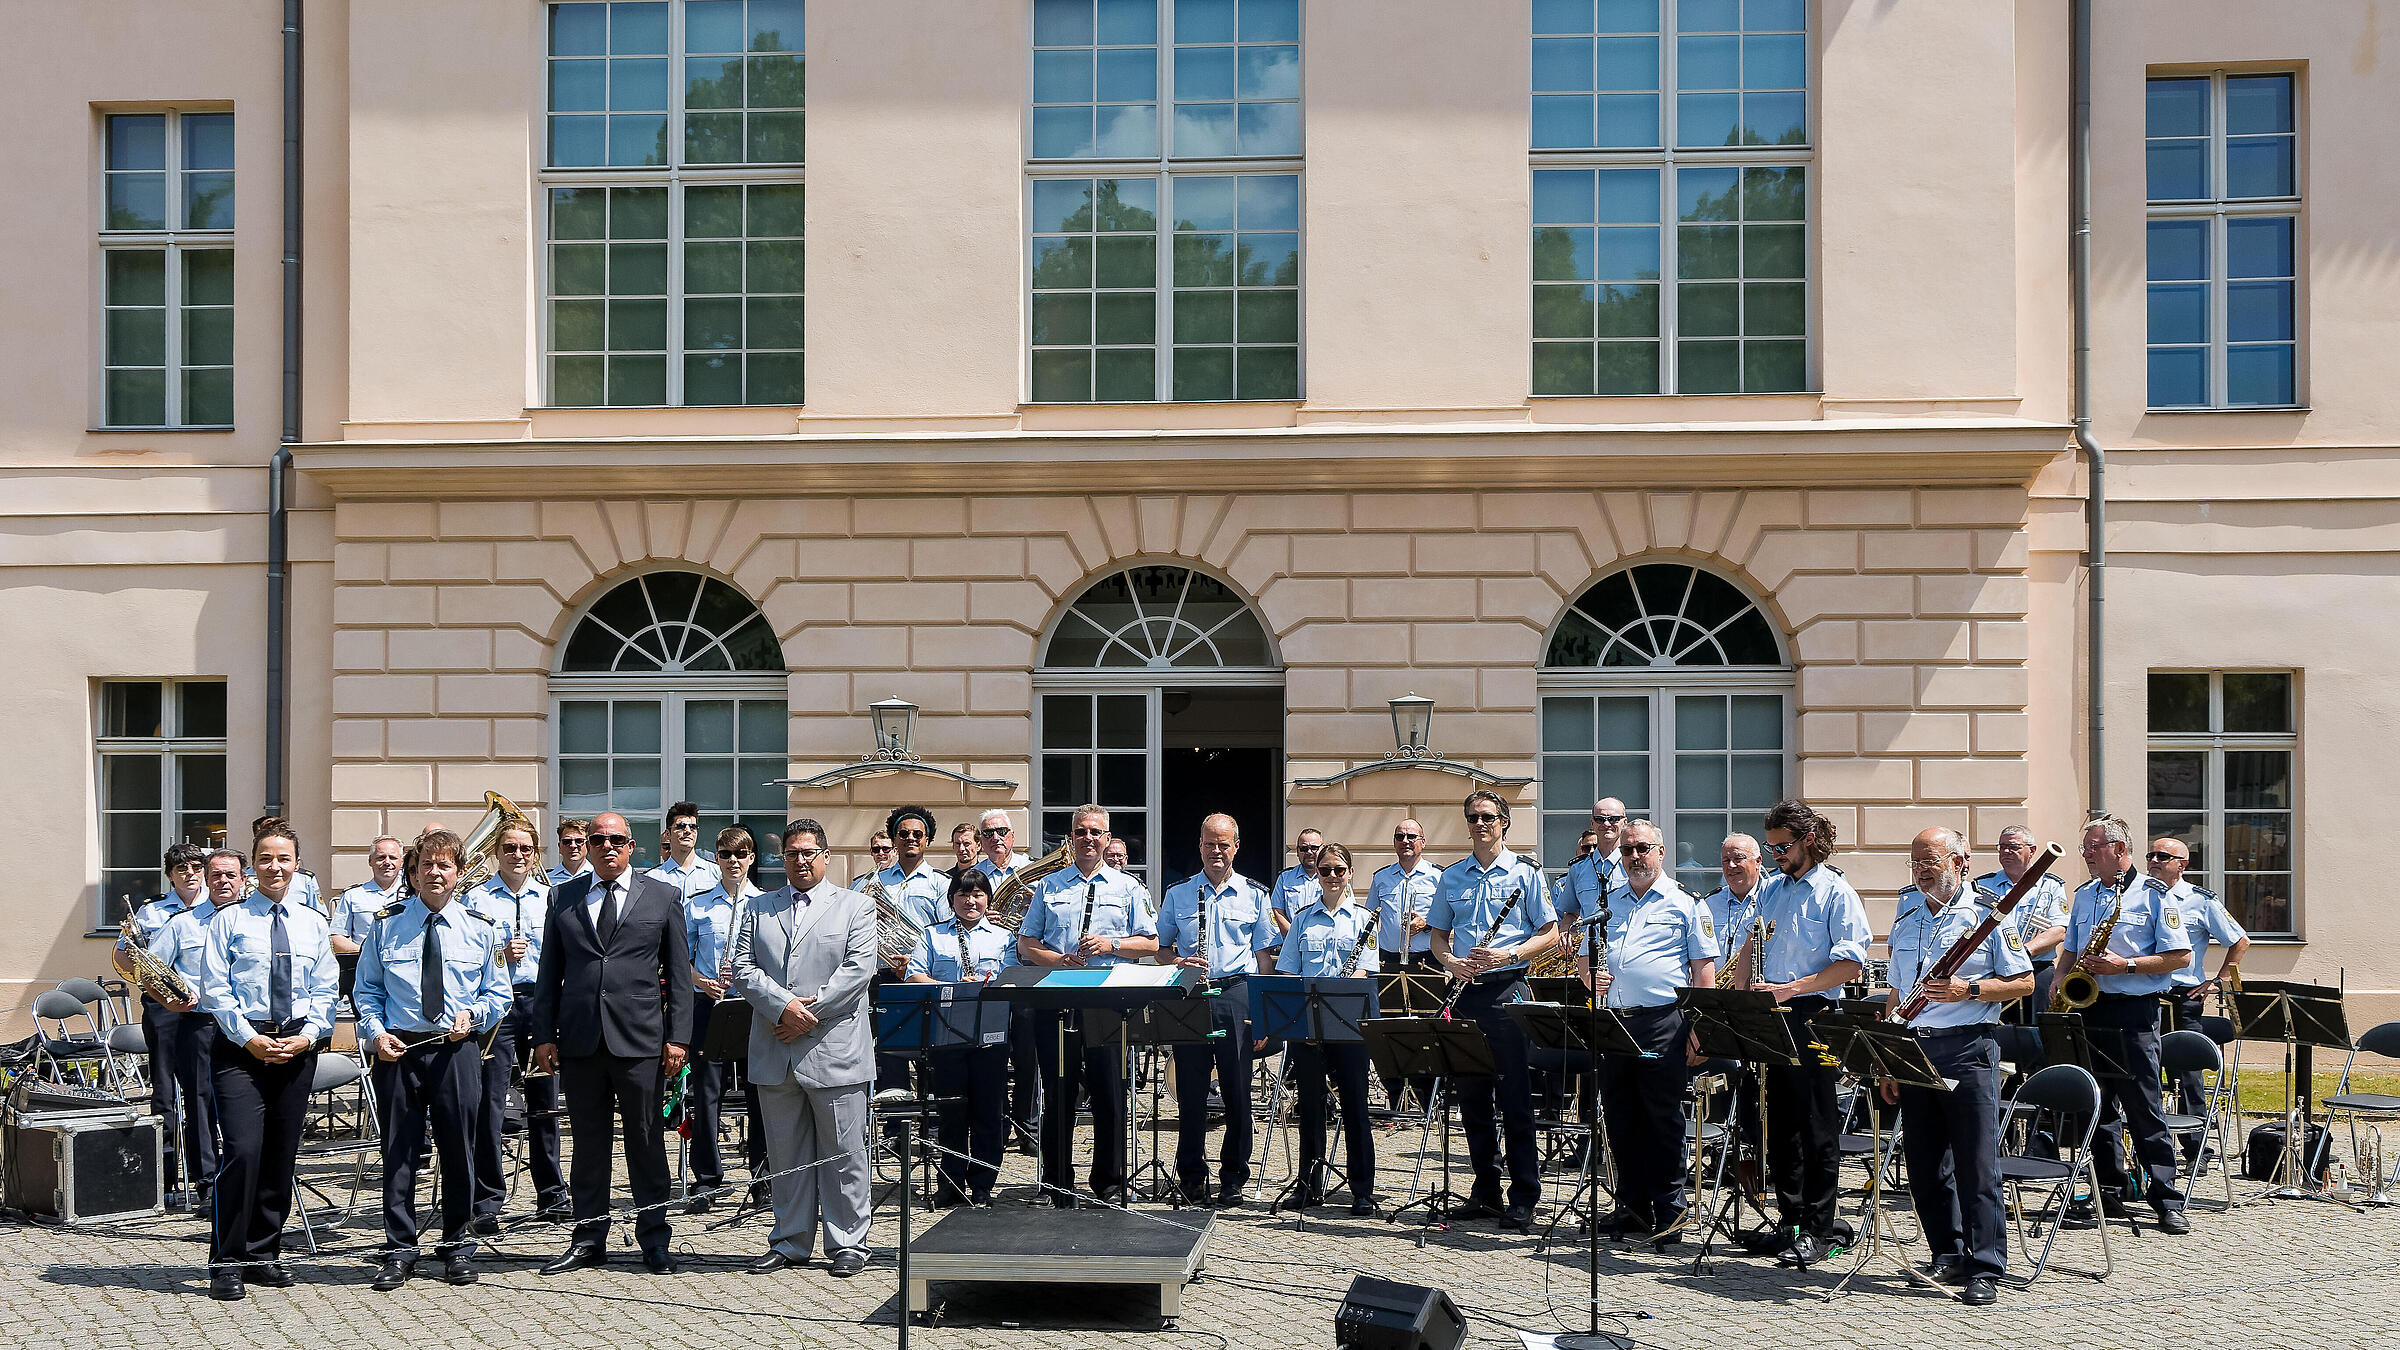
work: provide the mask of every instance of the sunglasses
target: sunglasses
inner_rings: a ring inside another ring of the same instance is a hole
[[[1465,821],[1472,825],[1486,825],[1500,822],[1504,817],[1492,813],[1471,813],[1464,816]]]
[[[696,831],[699,827],[697,821],[687,820],[679,820],[668,824],[667,829],[672,831],[691,830]]]
[[[1339,866],[1321,867],[1318,872],[1322,876],[1342,877],[1349,874],[1350,868]]]
[[[896,852],[895,846],[889,843],[880,845],[870,845],[870,852],[876,854]]]
[[[1643,843],[1626,843],[1619,847],[1620,854],[1627,857],[1631,857],[1646,853],[1663,853],[1663,847],[1656,843],[1641,842]]]
[[[1422,839],[1422,834],[1396,831],[1393,836],[1395,841],[1410,841]]]
[[[539,852],[538,846],[522,844],[512,845],[504,844],[499,847],[500,852],[510,854],[534,854]]]
[[[924,839],[929,837],[925,831],[904,829],[895,833],[895,838]]]
[[[604,833],[587,835],[587,842],[590,847],[609,849],[624,847],[631,843],[631,836],[623,834]]]
[[[584,847],[586,843],[586,836],[561,836],[558,841],[562,848],[577,848]]]
[[[743,849],[718,849],[717,856],[721,859],[729,858],[746,859],[755,856],[751,850]]]
[[[1590,818],[1595,825],[1609,826],[1623,823],[1628,818],[1621,814],[1611,815],[1594,813]]]
[[[2183,855],[2176,855],[2162,851],[2152,851],[2146,854],[2147,860],[2154,863],[2161,863],[2169,861],[2188,861]]]
[[[980,830],[980,835],[984,837],[995,837],[1008,834],[1010,827],[986,827]]]
[[[1779,857],[1796,847],[1799,841],[1794,841],[1780,844],[1769,841],[1763,846],[1771,853]]]

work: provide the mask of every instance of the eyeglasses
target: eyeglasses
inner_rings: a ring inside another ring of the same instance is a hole
[[[2154,863],[2163,863],[2169,861],[2188,861],[2183,855],[2177,855],[2162,851],[2152,851],[2146,854],[2147,860]]]
[[[821,848],[811,849],[786,849],[784,855],[786,859],[796,861],[804,865],[809,864],[826,855],[828,850]]]
[[[1769,852],[1779,857],[1796,847],[1799,840],[1780,844],[1770,841],[1763,845]]]
[[[1095,828],[1074,828],[1071,833],[1074,837],[1083,838],[1105,838],[1108,834],[1108,830]]]
[[[1595,825],[1610,826],[1621,824],[1628,818],[1620,813],[1612,815],[1595,813],[1590,818]]]
[[[1469,813],[1464,816],[1466,822],[1472,825],[1487,825],[1499,822],[1504,817],[1489,812],[1485,813]]]
[[[589,847],[604,849],[614,849],[628,846],[631,842],[631,837],[625,834],[597,833],[586,836]]]
[[[1395,831],[1393,837],[1395,841],[1412,841],[1422,839],[1422,835],[1418,833]]]
[[[539,851],[537,846],[526,844],[504,844],[498,847],[500,852],[510,854],[535,854]]]
[[[1618,851],[1624,856],[1631,857],[1646,853],[1663,853],[1663,847],[1656,843],[1627,843],[1620,846]]]
[[[983,837],[994,837],[1006,835],[1010,831],[1010,827],[1005,826],[1001,827],[984,827],[978,833]]]

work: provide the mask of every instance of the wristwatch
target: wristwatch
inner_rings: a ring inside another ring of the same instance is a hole
[[[1970,1001],[1981,1002],[1980,979],[1970,979],[1968,987],[1968,997]]]

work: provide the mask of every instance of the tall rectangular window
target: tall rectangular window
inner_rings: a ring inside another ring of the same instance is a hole
[[[2217,891],[2233,916],[2255,935],[2296,935],[2294,841],[2297,837],[2295,771],[2298,745],[2295,679],[2290,672],[2151,672],[2148,677],[2147,836],[2177,838],[2186,844],[2191,860],[2186,878]]]
[[[1289,400],[1299,398],[1300,10],[1292,0],[1034,0],[1027,188],[1030,399],[1035,402]]]
[[[2287,407],[2297,404],[2298,157],[2293,74],[2214,74],[2151,78],[2146,89],[2148,403],[2151,408]]]
[[[98,240],[102,270],[101,425],[113,428],[219,428],[233,423],[233,288],[234,158],[232,113],[172,112],[109,114],[102,119],[104,221]]]
[[[1808,36],[1804,0],[1534,0],[1532,47],[1533,394],[1540,395],[1779,392],[1809,387],[1808,168]]]
[[[159,865],[166,846],[180,841],[206,845],[226,828],[226,685],[221,681],[187,680],[101,681],[95,718],[102,882],[93,928],[114,927],[129,911],[159,894],[164,884]]]
[[[546,141],[545,398],[551,406],[798,404],[804,395],[804,0],[569,0],[549,5]]]

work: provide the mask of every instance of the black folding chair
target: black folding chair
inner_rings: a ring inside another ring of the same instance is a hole
[[[31,1004],[37,1035],[34,1076],[65,1084],[114,1091],[117,1080],[114,1058],[101,1022],[103,1014],[72,991],[61,986],[37,995]],[[79,1033],[70,1028],[79,1019],[85,1029]]]
[[[2352,1070],[2359,1052],[2391,1059],[2400,1059],[2400,1021],[2378,1024],[2359,1037],[2346,1058],[2336,1093],[2319,1103],[2327,1111],[2323,1149],[2329,1149],[2335,1116],[2345,1117],[2348,1121],[2353,1159],[2361,1157],[2358,1146],[2359,1121],[2369,1120],[2371,1136],[2376,1139],[2375,1161],[2380,1162],[2380,1133],[2372,1123],[2400,1119],[2400,1096],[2351,1091]],[[2374,1177],[2375,1190],[2362,1203],[2381,1205],[2400,1204],[2390,1192],[2400,1183],[2400,1149],[2389,1167]],[[2308,1174],[2316,1176],[2325,1163],[2322,1152]]]
[[[2077,1065],[2053,1065],[2036,1072],[2021,1086],[2008,1105],[2010,1118],[2022,1110],[2053,1113],[2059,1121],[2058,1135],[2062,1144],[2071,1136],[2074,1143],[2066,1160],[2019,1152],[2003,1152],[1998,1159],[1999,1176],[2009,1190],[2010,1209],[2017,1221],[2019,1250],[2030,1250],[2023,1192],[2027,1184],[2052,1188],[2037,1225],[2047,1229],[2039,1258],[2029,1274],[2010,1283],[2027,1288],[2051,1266],[2054,1245],[2067,1210],[2082,1186],[2097,1190],[2091,1146],[2100,1111],[2100,1091],[2092,1074]],[[2104,1264],[2098,1271],[2060,1265],[2060,1270],[2102,1281],[2114,1272],[2105,1216],[2098,1223]]]
[[[2223,1190],[2222,1209],[2229,1210],[2235,1205],[2231,1183],[2232,1164],[2222,1156],[2226,1145],[2223,1119],[2230,1085],[2223,1072],[2223,1058],[2217,1043],[2198,1030],[2179,1030],[2162,1037],[2160,1045],[2161,1070],[2170,1085],[2189,1072],[2217,1075],[2207,1088],[2201,1114],[2165,1113],[2165,1124],[2171,1139],[2197,1135],[2187,1160],[2182,1166],[2183,1190],[2187,1196],[2194,1194],[2202,1161],[2217,1153]]]

